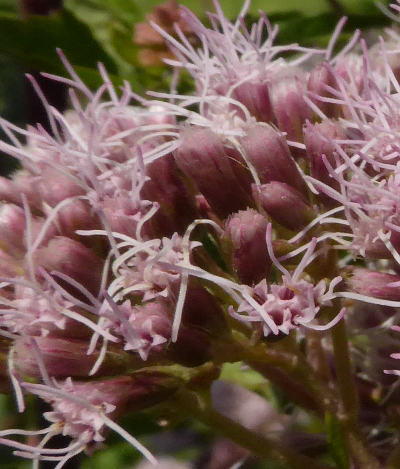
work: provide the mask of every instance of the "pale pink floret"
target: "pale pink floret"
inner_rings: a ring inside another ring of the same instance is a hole
[[[283,282],[281,285],[275,284],[270,285],[264,280],[254,287],[252,291],[252,296],[264,311],[275,323],[280,333],[289,334],[291,330],[303,325],[306,326],[314,320],[320,309],[321,305],[330,303],[325,302],[323,297],[326,292],[326,283],[322,281],[315,285],[304,280],[292,282],[290,278],[283,278]],[[247,302],[243,302],[239,307],[236,314],[232,308],[231,313],[234,317],[243,321],[258,322],[262,324],[264,336],[271,335],[271,329],[264,321],[258,310],[252,305]]]
[[[48,105],[35,81],[31,80],[45,107],[53,130],[52,135],[40,127],[23,130],[3,121],[1,123],[13,145],[1,142],[1,150],[20,160],[24,168],[24,186],[28,188],[25,195],[29,206],[46,214],[49,221],[48,226],[57,226],[63,235],[74,236],[74,230],[81,228],[98,228],[102,225],[107,231],[116,230],[137,236],[136,229],[155,214],[158,204],[142,199],[140,192],[146,180],[145,166],[148,159],[153,160],[168,153],[169,143],[164,140],[164,133],[170,128],[174,128],[174,117],[165,113],[164,108],[155,107],[141,108],[130,106],[133,96],[128,86],[124,88],[122,95],[119,99],[101,65],[100,70],[105,83],[93,94],[82,82],[60,51],[61,57],[72,79],[48,76],[53,79],[64,82],[72,87],[70,93],[74,110],[64,115]],[[15,180],[3,185],[5,199],[21,204],[19,177],[23,172],[19,172]],[[79,100],[77,90],[89,99],[89,104],[84,104]],[[17,140],[19,136],[28,138],[28,145],[24,146]],[[106,98],[109,93],[109,100],[104,102],[99,101]]]
[[[277,268],[283,273],[281,284],[269,284],[264,280],[251,289],[244,296],[237,309],[230,307],[230,312],[232,316],[242,321],[253,323],[260,323],[265,336],[278,333],[289,334],[291,330],[303,326],[318,330],[325,330],[337,323],[344,315],[344,309],[327,325],[316,325],[312,323],[322,306],[330,306],[334,296],[333,289],[342,281],[341,277],[334,278],[328,287],[324,280],[314,284],[303,278],[303,270],[314,260],[314,252],[317,242],[315,238],[310,244],[302,260],[293,273],[289,273],[279,262],[273,254],[271,240],[271,224],[267,231],[267,244],[270,256]]]
[[[400,181],[398,173],[386,178],[384,172],[372,178],[365,168],[358,155],[351,157],[336,143],[331,140],[336,149],[337,168],[333,168],[327,158],[323,154],[322,158],[329,174],[341,190],[335,190],[317,179],[307,176],[306,179],[320,192],[334,199],[341,205],[345,215],[345,220],[332,218],[331,221],[348,227],[347,232],[331,232],[331,238],[337,240],[345,248],[352,250],[355,254],[363,257],[382,258],[396,257],[396,248],[399,244],[400,221],[399,212],[399,188]]]
[[[14,289],[14,299],[10,300],[3,298],[0,299],[0,303],[2,307],[0,318],[0,328],[15,334],[34,336],[46,336],[60,330],[64,330],[67,323],[67,317],[60,312],[63,310],[68,310],[74,306],[73,304],[62,297],[60,293],[45,285],[41,290],[34,285],[30,286],[28,282],[23,281],[20,283],[16,283]]]
[[[43,460],[58,461],[57,469],[61,468],[70,458],[88,448],[104,441],[106,431],[110,429],[118,433],[155,465],[156,461],[152,454],[134,438],[111,419],[120,416],[124,411],[131,395],[133,395],[134,384],[127,376],[97,383],[73,383],[70,378],[61,383],[44,376],[46,384],[40,384],[22,383],[22,387],[28,392],[38,396],[51,404],[53,411],[43,413],[45,418],[51,424],[47,429],[35,432],[27,432],[16,430],[7,430],[0,433],[0,442],[16,449],[15,454],[35,460]],[[44,435],[42,442],[36,447],[14,441],[3,437],[15,434],[23,434]],[[47,449],[44,444],[58,433],[72,438],[72,442],[64,448],[56,449]]]
[[[136,351],[143,360],[147,360],[149,354],[153,349],[157,350],[161,350],[160,346],[166,343],[170,339],[171,333],[171,320],[168,314],[168,303],[161,301],[152,301],[140,306],[132,306],[129,300],[127,300],[121,304],[117,304],[107,295],[100,312],[101,317],[105,319],[103,322],[103,327],[111,331],[115,335],[123,338],[124,350],[129,351]]]
[[[153,23],[154,28],[166,39],[178,60],[165,60],[174,67],[185,68],[195,79],[198,95],[221,95],[234,98],[246,105],[251,113],[260,119],[268,121],[271,115],[268,86],[270,81],[281,73],[306,60],[312,55],[318,52],[300,47],[296,44],[285,46],[273,46],[274,41],[278,32],[278,27],[272,27],[265,15],[248,29],[245,24],[244,17],[249,7],[249,2],[246,2],[236,22],[232,23],[225,17],[217,0],[214,4],[217,14],[210,14],[211,28],[206,28],[188,8],[181,7],[182,17],[191,30],[197,35],[201,43],[201,48],[195,50],[191,45],[181,30],[177,27],[178,40],[169,35],[157,25]],[[304,55],[289,61],[282,58],[282,53],[293,52],[305,52]]]
[[[116,295],[121,299],[128,294],[137,295],[145,302],[154,299],[158,297],[172,299],[176,297],[178,287],[180,278],[180,273],[172,268],[167,268],[163,265],[177,265],[184,260],[184,256],[182,238],[175,233],[172,238],[154,239],[142,245],[132,249],[132,255],[129,256],[130,251],[115,260],[113,267],[116,278],[110,285],[109,290],[110,295]],[[192,242],[190,248],[193,249],[201,244],[197,242]]]
[[[77,299],[60,286],[44,269],[41,273],[43,277],[43,284],[18,278],[6,280],[2,285],[5,290],[13,287],[12,293],[4,294],[0,299],[2,307],[0,315],[0,335],[13,338],[18,336],[83,337],[88,337],[91,331],[108,340],[115,342],[119,340],[92,321],[89,316],[96,315],[97,311],[95,307]],[[93,300],[92,305],[96,302],[95,298],[80,284],[67,276],[59,273],[57,276],[73,287],[80,293]]]

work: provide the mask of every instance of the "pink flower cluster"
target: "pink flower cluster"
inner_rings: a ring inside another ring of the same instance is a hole
[[[278,31],[264,15],[248,29],[243,19],[250,2],[246,2],[236,22],[228,21],[215,1],[216,13],[209,14],[210,30],[182,6],[181,18],[202,44],[196,50],[177,25],[174,38],[154,24],[154,28],[166,39],[176,58],[165,60],[178,72],[183,68],[193,77],[195,93],[181,96],[174,88],[167,93],[149,93],[149,98],[138,97],[126,83],[121,90],[115,90],[105,70],[100,66],[103,85],[94,93],[85,85],[59,50],[70,79],[45,75],[68,85],[72,110],[63,114],[49,105],[33,78],[29,77],[42,100],[53,132],[49,133],[40,126],[21,129],[1,119],[0,124],[9,141],[0,142],[0,150],[18,159],[22,167],[9,178],[0,179],[0,283],[1,288],[0,333],[9,346],[8,368],[21,412],[24,408],[24,393],[32,393],[49,402],[53,409],[45,415],[51,426],[38,432],[2,431],[0,442],[15,448],[17,454],[34,460],[57,460],[57,469],[77,453],[104,440],[107,428],[116,431],[154,463],[154,456],[114,421],[133,407],[140,407],[143,396],[166,396],[175,388],[166,376],[140,371],[146,366],[175,363],[193,367],[215,358],[213,344],[238,324],[262,340],[298,331],[297,337],[305,336],[307,329],[325,330],[342,319],[346,309],[340,307],[333,320],[322,312],[344,297],[351,315],[364,302],[391,309],[388,318],[368,329],[371,335],[385,331],[398,320],[394,308],[400,306],[400,132],[399,104],[400,36],[393,31],[370,48],[357,31],[347,45],[336,54],[336,42],[345,22],[341,20],[326,50],[273,44]],[[59,450],[45,447],[57,432],[72,438],[72,444]],[[17,442],[7,435],[45,435],[37,447]]]

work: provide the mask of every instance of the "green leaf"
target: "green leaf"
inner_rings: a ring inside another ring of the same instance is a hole
[[[3,15],[3,13],[7,13],[14,16],[18,13],[18,3],[14,0],[0,0],[0,11]]]
[[[293,15],[282,21],[277,21],[280,27],[280,31],[276,42],[283,44],[293,43],[295,42],[304,45],[315,45],[326,46],[331,38],[331,35],[338,21],[338,17],[331,13],[325,13],[316,17],[307,17],[299,15]],[[390,20],[383,15],[369,15],[353,14],[348,16],[348,20],[340,39],[338,46],[343,45],[345,41],[350,39],[351,36],[357,28],[365,30],[369,28],[383,27],[390,24]],[[272,16],[271,21],[275,20]]]
[[[7,15],[0,15],[0,52],[11,57],[19,62],[26,68],[36,69],[53,73],[66,73],[58,57],[55,48],[61,48],[73,66],[79,66],[89,69],[95,69],[98,61],[102,62],[111,73],[116,73],[117,69],[114,62],[94,38],[88,26],[78,20],[72,13],[65,11],[46,16],[33,16],[27,19],[12,18]]]
[[[83,458],[80,467],[83,469],[102,469],[117,468],[122,469],[132,467],[141,457],[140,453],[139,453],[127,443],[122,442],[110,445],[98,452],[93,453],[90,457]]]
[[[285,13],[292,11],[296,11],[305,16],[314,16],[326,13],[332,12],[332,6],[328,0],[303,0],[300,2],[297,0],[252,0],[249,12],[255,14],[260,10],[264,11],[268,14]],[[345,9],[346,14],[355,13],[369,13],[373,12],[378,13],[374,0],[339,0]],[[207,11],[214,11],[212,0],[180,0],[179,3],[186,6],[192,10],[197,14],[203,14]],[[219,0],[225,15],[229,18],[236,18],[242,7],[244,1]],[[141,6],[144,12],[149,12],[155,6],[163,2],[159,0],[146,0],[146,2],[138,2]],[[386,4],[390,3],[390,0],[382,0],[382,3]]]
[[[336,464],[338,469],[349,469],[349,458],[346,444],[344,440],[340,423],[336,417],[329,413],[326,413],[325,417],[325,421],[326,425],[329,449],[331,455]]]
[[[279,404],[277,397],[269,382],[260,374],[254,370],[247,367],[241,362],[237,362],[235,363],[225,363],[222,367],[221,373],[219,379],[227,381],[241,386],[252,391],[253,391],[267,399],[272,405],[278,408]]]

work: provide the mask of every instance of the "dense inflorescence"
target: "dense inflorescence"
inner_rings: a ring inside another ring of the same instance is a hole
[[[171,35],[153,23],[154,30],[167,41],[172,53],[165,61],[177,71],[185,70],[194,78],[194,94],[180,95],[176,90],[139,97],[127,85],[116,91],[102,66],[98,68],[104,82],[96,92],[88,89],[59,50],[70,79],[46,75],[69,86],[71,109],[63,114],[49,105],[33,78],[28,76],[41,98],[51,125],[51,133],[39,126],[22,129],[0,120],[8,140],[0,143],[0,150],[18,159],[21,167],[9,178],[0,179],[0,288],[0,341],[8,351],[7,367],[20,411],[25,410],[24,394],[35,394],[53,408],[43,416],[51,425],[40,431],[8,430],[0,432],[0,441],[37,464],[41,460],[56,461],[58,469],[71,457],[104,441],[108,431],[113,429],[155,463],[152,454],[115,422],[127,412],[163,401],[185,386],[186,372],[178,376],[175,365],[193,370],[207,363],[245,360],[251,362],[251,355],[226,357],[238,349],[237,336],[249,338],[248,347],[278,343],[290,334],[301,353],[319,336],[320,347],[335,376],[340,372],[333,349],[322,333],[347,318],[356,385],[372,389],[376,379],[386,404],[397,394],[388,374],[399,375],[395,365],[400,347],[396,331],[400,299],[400,85],[397,80],[400,49],[400,35],[394,30],[371,46],[356,34],[339,53],[335,44],[345,23],[341,20],[326,50],[274,44],[278,31],[263,14],[250,28],[244,22],[248,1],[235,23],[227,20],[217,2],[208,28],[183,6]],[[46,445],[57,433],[71,438],[72,442],[59,450]],[[37,447],[14,438],[20,435],[43,435]],[[379,446],[379,433],[367,424],[372,451]]]

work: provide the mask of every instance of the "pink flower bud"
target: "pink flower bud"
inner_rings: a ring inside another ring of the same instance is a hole
[[[126,341],[125,350],[134,350],[138,352],[142,360],[147,360],[149,354],[153,355],[154,353],[159,355],[165,347],[171,336],[171,327],[172,323],[169,314],[169,310],[167,302],[161,300],[157,301],[150,301],[144,304],[132,308],[128,311],[130,323],[135,334],[129,336],[125,333],[125,339]],[[126,308],[128,301],[125,304],[121,305],[121,309]]]
[[[245,105],[251,115],[255,117],[257,121],[266,122],[270,122],[272,119],[272,110],[267,82],[252,82],[245,82],[235,88],[233,95],[235,99]]]
[[[304,77],[298,76],[290,76],[286,77],[279,77],[272,83],[270,93],[272,100],[272,105],[275,117],[279,128],[282,132],[286,132],[289,140],[302,141],[303,137],[302,128],[307,119],[311,119],[313,114],[309,106],[304,99],[306,92],[305,87],[303,83]]]
[[[397,52],[398,46],[398,33],[396,33],[396,40],[385,40],[384,47],[382,43],[376,44],[369,48],[369,54],[371,62],[372,68],[379,71],[380,73],[385,74],[386,72],[385,68],[388,64],[398,82],[400,79],[400,63],[399,56]]]
[[[183,172],[194,180],[199,190],[204,196],[212,208],[220,217],[225,218],[231,213],[238,210],[246,208],[251,202],[249,195],[241,185],[243,181],[238,180],[237,175],[232,166],[234,164],[228,155],[222,141],[215,133],[210,130],[194,129],[185,129],[182,133],[182,141],[181,146],[175,151],[175,159],[179,167]]]
[[[24,240],[25,226],[26,224],[24,210],[20,207],[16,205],[7,203],[2,205],[0,208],[0,245],[8,252],[17,254],[21,254],[24,250]]]
[[[13,293],[10,297],[10,310],[4,310],[0,317],[0,326],[15,334],[22,336],[63,337],[73,337],[77,339],[88,339],[90,336],[90,329],[81,326],[83,325],[72,318],[65,316],[64,312],[76,312],[76,305],[63,297],[61,293],[53,288],[45,287],[43,289],[31,287],[17,282],[13,288]],[[15,314],[16,310],[20,314]]]
[[[315,218],[316,214],[314,210],[304,199],[301,193],[287,184],[282,182],[273,181],[260,186],[254,185],[252,186],[254,198],[258,201],[263,209],[274,219],[283,226],[291,230],[299,230],[305,226]]]
[[[266,218],[254,210],[250,209],[233,214],[226,223],[226,232],[232,243],[233,247],[233,266],[242,282],[250,285],[257,283],[268,276],[271,264],[268,253],[265,239],[267,226],[267,222]]]
[[[100,287],[100,282],[103,265],[103,261],[94,254],[92,250],[88,248],[79,242],[62,236],[59,236],[52,239],[47,246],[37,250],[35,254],[35,260],[36,266],[42,267],[50,272],[55,271],[60,272],[70,277],[81,284],[93,294],[97,294]]]
[[[323,63],[316,66],[311,72],[308,79],[307,88],[312,94],[311,99],[321,110],[327,117],[336,117],[339,111],[338,106],[333,103],[325,102],[317,98],[317,96],[322,98],[327,97],[332,98],[332,94],[326,87],[335,87],[336,83],[332,72],[327,63]]]
[[[19,203],[21,199],[16,187],[13,181],[5,177],[1,176],[0,177],[0,200],[15,203]]]
[[[191,281],[187,291],[183,313],[183,326],[189,329],[194,328],[198,328],[206,332],[211,336],[221,338],[227,331],[227,325],[224,313],[213,295],[207,291],[204,287],[192,280]]]
[[[74,181],[58,171],[51,168],[45,168],[41,174],[41,178],[37,188],[43,201],[52,207],[56,206],[60,202],[68,198],[85,194],[85,190],[74,182]]]
[[[49,375],[56,378],[69,376],[74,377],[87,377],[94,366],[99,356],[98,350],[88,356],[88,342],[74,339],[65,339],[49,337],[35,337],[36,346],[29,338],[21,337],[15,341],[14,345],[15,359],[15,366],[18,372],[23,376],[34,378],[40,378],[41,374],[38,363],[38,358],[42,360]],[[130,364],[128,356],[122,352],[115,353],[108,351],[95,376],[110,376],[120,374],[126,371]]]
[[[324,154],[331,166],[336,167],[335,156],[335,148],[334,141],[337,139],[346,139],[345,131],[338,121],[332,120],[326,120],[315,124],[307,123],[304,128],[304,141],[308,158],[310,163],[310,172],[313,177],[330,186],[336,190],[339,190],[339,183],[331,177],[324,161]],[[333,200],[322,194],[320,199],[331,205],[335,203]]]
[[[395,301],[400,301],[400,276],[371,270],[362,268],[354,268],[349,271],[349,275],[347,279],[347,282],[350,289],[359,294],[372,297]]]
[[[9,203],[0,206],[0,244],[7,252],[20,258],[27,248],[26,243],[26,219],[24,211],[20,206]],[[31,242],[34,242],[41,231],[45,222],[45,218],[36,217],[32,217],[30,229],[31,229]],[[47,228],[45,233],[41,238],[41,243],[47,242],[52,237],[56,236],[59,232],[56,225],[52,224]]]
[[[138,223],[142,218],[144,214],[148,211],[152,204],[148,201],[134,200],[129,191],[122,191],[113,197],[106,197],[102,204],[102,209],[104,213],[112,231],[118,232],[129,236],[136,237],[136,230]],[[145,223],[142,234],[149,235],[150,231],[149,223]]]
[[[205,330],[191,326],[187,326],[181,325],[179,332],[179,336],[177,341],[170,344],[167,350],[167,357],[173,361],[184,366],[191,367],[199,366],[212,359],[211,341],[209,336]]]
[[[168,155],[161,158],[146,166],[146,173],[149,179],[145,184],[141,192],[141,196],[146,199],[158,203],[160,207],[156,214],[151,218],[152,231],[160,236],[165,236],[170,237],[175,232],[182,234],[195,217],[196,211],[194,198],[190,196],[177,167],[172,155]]]
[[[151,372],[141,372],[126,376],[122,376],[100,381],[96,380],[88,382],[74,382],[69,378],[62,382],[50,382],[46,385],[36,384],[26,382],[22,384],[26,391],[38,396],[49,403],[52,407],[52,411],[44,413],[44,418],[51,423],[48,432],[48,439],[59,433],[72,438],[75,444],[73,453],[69,451],[69,446],[59,451],[62,456],[69,458],[88,447],[104,440],[109,429],[113,429],[156,464],[156,459],[140,444],[117,424],[113,422],[131,410],[142,409],[168,398],[178,388],[179,380],[166,374]],[[37,457],[46,456],[46,449],[30,447],[32,454],[28,453],[27,457]],[[3,439],[3,443],[8,441]]]
[[[24,194],[25,195],[30,206],[36,208],[41,209],[42,205],[40,195],[37,189],[37,178],[24,170],[19,170],[13,175],[12,182],[12,186],[9,187],[10,191],[9,193],[11,201],[17,204],[22,204],[22,199],[21,195]],[[6,197],[5,200],[9,200]]]
[[[101,227],[100,222],[89,206],[88,202],[81,200],[77,200],[61,209],[58,215],[58,224],[62,235],[73,238],[77,236],[76,231],[82,229],[87,230],[99,228]]]
[[[363,62],[363,56],[355,53],[351,53],[343,56],[338,60],[335,66],[335,74],[337,74],[338,78],[343,80],[349,83],[355,90],[362,91],[364,75]]]
[[[1,249],[0,250],[0,277],[12,278],[16,277],[23,276],[24,272],[24,269],[21,261],[8,253]],[[3,293],[4,296],[4,290]]]
[[[284,182],[303,192],[305,189],[305,184],[299,171],[291,155],[287,144],[284,137],[270,126],[261,125],[257,125],[248,129],[247,136],[240,141],[247,157],[256,169],[262,182],[279,181]]]

